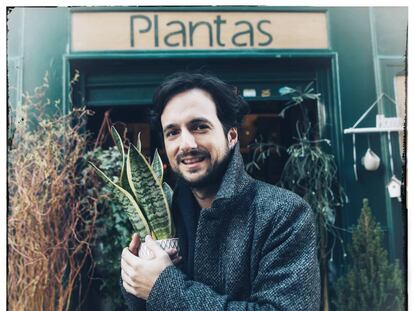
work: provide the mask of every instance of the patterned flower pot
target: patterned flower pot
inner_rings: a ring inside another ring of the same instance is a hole
[[[169,238],[171,239],[155,240],[161,247],[164,250],[172,248],[176,248],[179,253],[179,251],[178,238]],[[152,253],[150,249],[146,247],[145,242],[141,244],[138,252],[138,256],[142,258],[147,258],[149,259],[153,257]]]

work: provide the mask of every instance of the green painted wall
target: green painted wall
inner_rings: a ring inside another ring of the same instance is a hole
[[[380,63],[389,62],[391,57],[393,66],[401,67],[404,63],[403,56],[405,52],[405,45],[407,21],[407,8],[329,8],[332,44],[332,48],[338,52],[339,69],[342,110],[342,120],[344,128],[350,128],[383,91],[391,96],[395,95],[392,85],[394,71],[386,70]],[[342,218],[344,225],[348,226],[356,222],[362,202],[362,198],[367,197],[376,217],[381,223],[388,234],[388,249],[392,258],[404,259],[403,239],[404,241],[403,211],[401,206],[396,199],[389,199],[385,186],[391,178],[387,142],[384,138],[386,134],[370,134],[371,148],[381,157],[382,161],[380,168],[374,172],[367,172],[359,165],[359,182],[355,181],[352,165],[352,135],[345,135],[343,141],[344,158],[341,170],[350,200],[350,204],[343,209]],[[358,165],[367,148],[367,134],[357,135],[357,159]],[[375,126],[375,108],[359,127]],[[395,111],[389,103],[385,103],[384,111],[388,117],[395,115]],[[394,156],[396,171],[399,178],[401,173],[401,163],[398,156]],[[394,136],[394,147],[393,154],[398,155],[397,140]]]
[[[21,66],[9,68],[9,72],[13,75],[13,70],[17,71],[16,75],[21,75],[22,79],[19,86],[23,92],[31,91],[42,83],[43,76],[48,72],[49,82],[51,86],[49,90],[49,96],[53,99],[62,98],[63,56],[66,52],[69,38],[68,26],[69,16],[69,10],[66,8],[15,8],[8,14],[8,57],[21,60]],[[11,85],[15,81],[10,81]]]

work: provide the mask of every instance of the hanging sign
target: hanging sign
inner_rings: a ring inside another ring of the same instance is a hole
[[[214,49],[218,50],[237,49],[324,49],[329,48],[326,13],[322,12],[124,12],[97,12],[85,11],[71,13],[71,52],[90,51],[160,50],[199,50]]]

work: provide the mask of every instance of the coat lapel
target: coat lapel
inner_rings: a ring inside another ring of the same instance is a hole
[[[236,271],[232,271],[240,268],[240,258],[249,258],[247,247],[250,234],[250,230],[240,230],[248,224],[249,213],[248,206],[250,206],[248,193],[252,180],[247,174],[244,169],[244,163],[237,144],[231,156],[219,190],[211,208],[201,210],[196,233],[195,249],[194,254],[194,279],[210,286],[216,291],[221,294],[232,292],[227,286],[231,286],[225,276],[232,275],[232,278],[237,275]],[[231,262],[233,257],[234,264]]]

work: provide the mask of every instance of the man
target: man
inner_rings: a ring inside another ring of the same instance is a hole
[[[165,150],[172,170],[179,176],[173,200],[173,214],[180,243],[181,262],[174,251],[165,252],[148,236],[145,241],[154,254],[152,260],[136,257],[140,241],[135,234],[129,246],[123,250],[121,262],[122,289],[130,310],[232,310],[318,310],[320,295],[319,267],[316,252],[317,247],[313,214],[311,208],[299,197],[291,192],[253,179],[245,172],[238,142],[238,129],[248,109],[247,103],[229,86],[216,77],[200,74],[178,73],[168,78],[161,85],[154,96],[155,118],[162,131]]]

